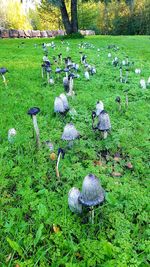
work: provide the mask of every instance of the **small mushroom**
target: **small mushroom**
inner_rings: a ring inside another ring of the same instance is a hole
[[[7,86],[7,82],[5,76],[5,74],[9,71],[5,68],[3,67],[1,68],[0,69],[0,73],[3,79],[3,81],[5,85],[6,88]]]
[[[85,79],[89,81],[90,79],[89,73],[87,69],[84,73]]]
[[[146,89],[146,83],[145,79],[141,79],[140,81],[140,85],[142,89]]]
[[[11,143],[13,143],[16,135],[17,133],[15,129],[13,128],[12,128],[8,130],[8,141]]]
[[[78,198],[79,200],[80,193],[79,189],[75,187],[74,187],[72,188],[71,188],[68,194],[68,203],[70,210],[74,213],[81,214],[82,212],[82,204],[80,204]]]
[[[69,141],[69,144],[67,145],[72,146],[74,140],[78,138],[79,138],[80,135],[79,132],[78,132],[73,124],[74,123],[68,123],[64,128],[64,130],[62,136],[62,140]]]
[[[115,100],[118,104],[119,108],[119,111],[121,111],[121,99],[118,95]]]
[[[33,123],[33,125],[36,135],[36,139],[37,147],[40,148],[40,144],[39,129],[38,127],[36,115],[40,112],[40,109],[38,107],[34,107],[28,110],[28,115],[31,115]]]
[[[48,82],[49,82],[50,85],[53,85],[54,84],[54,80],[53,77],[50,77]]]
[[[64,160],[65,152],[62,148],[59,148],[58,151],[58,155],[56,167],[56,176],[59,177],[60,177],[59,170],[60,157],[62,156],[62,160],[63,158]]]
[[[98,178],[94,175],[92,174],[90,174],[86,176],[83,181],[81,194],[80,195],[78,199],[79,199],[79,204],[80,202],[83,206],[90,207],[91,207],[90,218],[90,219],[93,225],[94,221],[94,209],[93,207],[102,203],[103,203],[104,199],[104,191],[100,184],[100,182]]]

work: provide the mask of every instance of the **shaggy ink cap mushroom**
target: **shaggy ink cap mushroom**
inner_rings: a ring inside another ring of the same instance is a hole
[[[104,194],[105,192],[103,188],[101,187],[99,179],[94,175],[93,174],[89,174],[84,178],[82,186],[82,191],[79,197],[79,202],[84,206],[90,207],[93,206],[97,205],[103,202],[104,200]]]
[[[40,109],[38,107],[34,107],[29,109],[27,114],[33,116],[31,115],[35,115],[39,113],[40,111]]]
[[[98,119],[99,117],[99,122],[97,126],[98,130],[103,131],[109,131],[111,127],[110,119],[108,114],[104,109],[99,115]]]
[[[73,124],[74,123],[68,123],[64,128],[64,130],[62,136],[62,140],[71,141],[76,139],[79,138],[80,135],[79,132],[78,132]]]
[[[80,192],[78,188],[74,187],[72,188],[71,188],[68,194],[68,203],[69,207],[72,212],[81,214],[82,212],[82,206],[79,202],[79,200]]]

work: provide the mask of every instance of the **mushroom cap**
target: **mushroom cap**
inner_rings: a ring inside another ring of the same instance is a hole
[[[62,139],[68,141],[74,140],[75,139],[79,137],[79,133],[76,129],[74,125],[72,123],[68,123],[64,128],[64,130],[62,135]]]
[[[66,68],[62,71],[66,72],[69,72],[69,68]]]
[[[104,191],[100,184],[100,182],[98,178],[94,175],[93,174],[89,174],[84,178],[82,186],[82,191],[79,197],[79,201],[82,205],[87,206],[94,206],[99,204],[103,202],[104,200]]]
[[[59,148],[58,151],[58,156],[61,152],[62,155],[63,160],[65,155],[65,150],[61,148]]]
[[[60,73],[62,71],[61,68],[57,67],[59,68],[56,68],[55,73]]]
[[[99,115],[104,109],[104,105],[102,101],[98,101],[96,105],[96,115],[99,116]]]
[[[61,93],[59,97],[62,99],[65,110],[69,110],[69,106],[67,98],[65,94],[63,92],[62,95]]]
[[[65,112],[65,108],[62,100],[60,97],[56,97],[54,103],[54,112],[63,113]]]
[[[68,204],[71,211],[75,213],[82,213],[82,206],[79,202],[78,197],[79,199],[80,192],[78,188],[74,187],[72,188],[71,188],[68,194]]]
[[[111,127],[110,119],[108,114],[104,109],[99,115],[99,121],[97,126],[100,131],[108,131]]]
[[[0,74],[4,74],[9,71],[5,68],[3,67],[1,68],[0,69]]]
[[[40,111],[41,110],[37,107],[32,107],[34,108],[30,108],[27,113],[27,114],[33,116],[31,115],[35,115],[39,113]]]
[[[8,136],[15,136],[17,133],[15,129],[16,128],[12,128],[8,130]]]

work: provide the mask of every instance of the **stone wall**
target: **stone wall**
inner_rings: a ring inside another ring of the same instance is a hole
[[[35,30],[13,30],[15,29],[8,30],[4,29],[0,29],[0,38],[45,38],[54,37],[60,35],[58,36],[63,36],[65,35],[65,31],[61,30],[49,30],[45,31]]]
[[[87,36],[94,35],[95,35],[95,31],[91,30],[80,30],[79,32],[83,35]]]
[[[63,30],[47,30],[43,31],[37,30],[16,30],[12,29],[8,30],[4,29],[0,29],[0,38],[48,38],[58,36],[63,36],[65,35],[65,31]],[[85,36],[91,35],[95,35],[95,31],[89,30],[82,30],[78,31],[83,35],[87,35]]]

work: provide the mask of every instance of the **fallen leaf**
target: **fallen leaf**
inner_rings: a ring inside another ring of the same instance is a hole
[[[51,161],[52,160],[56,160],[56,154],[55,153],[51,153],[50,156]]]
[[[126,163],[126,167],[129,169],[133,169],[133,164],[132,166],[131,162],[127,162],[129,163]]]
[[[94,163],[94,166],[102,166],[103,165],[102,161],[96,161],[96,160],[92,163]]]
[[[20,265],[18,264],[16,264],[15,267],[20,267]]]
[[[53,231],[56,233],[60,232],[60,227],[56,225],[53,224]]]
[[[114,161],[119,162],[121,158],[116,156],[114,157]]]

